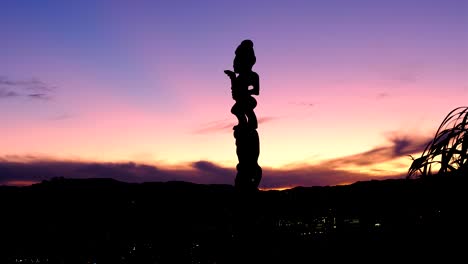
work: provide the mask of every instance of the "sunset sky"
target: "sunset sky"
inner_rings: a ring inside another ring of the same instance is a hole
[[[418,155],[449,111],[459,106],[468,106],[468,0],[412,0],[372,1],[368,0],[206,1],[148,1],[98,0],[64,1],[4,0],[0,4],[0,184],[23,185],[58,176],[71,177],[109,177],[132,182],[168,180],[184,180],[200,183],[233,183],[237,159],[232,129],[237,119],[229,112],[233,102],[230,92],[230,82],[222,70],[231,69],[235,49],[244,38],[253,40],[258,63],[253,68],[260,76],[260,93],[255,111],[260,121],[259,129],[261,151],[259,161],[264,171],[261,187],[266,188],[345,184],[360,180],[402,177],[411,163],[410,155]]]

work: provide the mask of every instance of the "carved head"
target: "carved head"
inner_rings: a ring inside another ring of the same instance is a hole
[[[256,58],[253,47],[253,43],[252,41],[247,39],[247,40],[242,41],[240,45],[237,48],[235,52],[236,55],[234,59],[233,67],[235,72],[237,73],[251,71],[253,66],[256,62]]]

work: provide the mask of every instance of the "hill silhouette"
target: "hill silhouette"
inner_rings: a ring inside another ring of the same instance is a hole
[[[110,179],[73,179],[59,178],[26,187],[0,186],[1,227],[4,231],[0,237],[0,263],[41,263],[245,263],[253,261],[257,263],[309,263],[320,260],[336,261],[344,257],[348,260],[398,259],[403,257],[416,260],[439,258],[447,259],[461,255],[463,243],[457,243],[466,236],[464,212],[467,178],[458,176],[432,176],[418,179],[400,179],[358,182],[347,186],[301,187],[280,191],[261,191],[246,198],[230,185],[208,185],[178,182],[125,183]]]

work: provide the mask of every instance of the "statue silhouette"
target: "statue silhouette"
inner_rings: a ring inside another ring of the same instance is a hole
[[[233,128],[235,129],[238,127],[247,125],[251,128],[256,129],[258,125],[256,116],[254,110],[257,104],[256,100],[251,95],[259,95],[259,77],[257,73],[252,71],[252,68],[256,61],[255,54],[253,48],[253,42],[250,40],[244,40],[238,47],[234,53],[236,54],[233,65],[234,71],[226,70],[225,73],[231,78],[231,83],[232,97],[236,102],[232,108],[231,111],[238,119],[239,124]],[[250,85],[254,88],[249,89]]]
[[[256,130],[258,126],[258,122],[254,110],[258,102],[251,95],[259,95],[259,75],[251,69],[256,62],[256,58],[252,40],[243,40],[236,50],[233,65],[234,71],[228,70],[224,71],[231,80],[231,88],[232,98],[236,101],[230,112],[238,118],[238,124],[233,127],[237,147],[236,152],[239,162],[236,167],[238,172],[235,181],[235,185],[239,190],[246,191],[257,191],[262,175],[262,170],[258,163],[258,158],[260,151],[258,134]]]

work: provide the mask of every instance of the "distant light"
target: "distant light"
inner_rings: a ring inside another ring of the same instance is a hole
[[[379,223],[375,223],[375,227],[380,227],[382,225]]]

